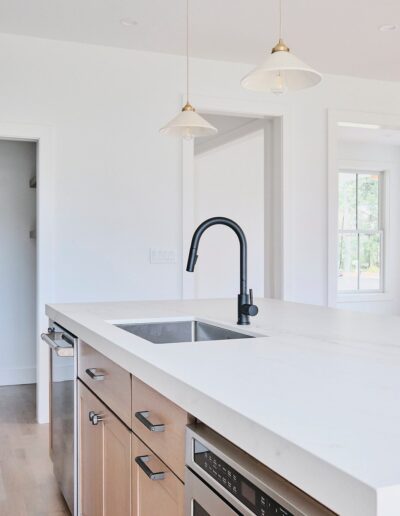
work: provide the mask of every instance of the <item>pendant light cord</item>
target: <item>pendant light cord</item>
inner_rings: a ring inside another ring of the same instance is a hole
[[[281,40],[283,36],[283,0],[279,0],[279,39]]]
[[[186,11],[186,66],[187,82],[186,87],[187,85],[187,92],[186,90],[187,98],[187,102],[189,105],[189,76],[190,72],[189,65],[189,0],[187,0]]]

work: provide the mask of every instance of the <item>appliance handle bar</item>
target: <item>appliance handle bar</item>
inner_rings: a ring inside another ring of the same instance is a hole
[[[53,333],[49,334],[43,333],[41,335],[41,339],[48,344],[48,345],[58,356],[63,357],[69,357],[74,356],[74,349],[72,345],[66,346],[61,346],[56,343],[50,336],[55,334]]]

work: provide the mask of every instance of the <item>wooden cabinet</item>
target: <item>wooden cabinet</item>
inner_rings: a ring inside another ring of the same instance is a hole
[[[192,422],[192,418],[182,409],[153,389],[136,378],[132,376],[132,429],[172,470],[183,482],[184,477],[185,451],[185,430],[188,423]]]
[[[132,516],[154,516],[158,515],[169,516],[183,516],[184,510],[184,485],[160,459],[139,439],[133,433],[132,441]]]
[[[78,375],[81,380],[129,427],[131,424],[131,376],[129,372],[125,370],[84,342],[80,340],[78,350]]]
[[[131,512],[131,432],[94,394],[79,381],[78,383],[79,401],[79,452],[80,474],[80,515],[85,516],[130,516]]]
[[[97,351],[80,340],[78,353],[79,431],[79,454],[80,516],[155,516],[159,514],[166,516],[184,516],[184,465],[185,427],[193,419],[185,411]],[[163,474],[153,476],[152,472]]]

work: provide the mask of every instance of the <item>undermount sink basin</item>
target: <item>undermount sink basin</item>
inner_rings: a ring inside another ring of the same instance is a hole
[[[192,342],[222,340],[254,338],[253,335],[231,330],[221,327],[198,321],[193,320],[189,321],[181,321],[161,322],[143,323],[115,324],[115,326],[155,344],[163,344],[185,342]]]

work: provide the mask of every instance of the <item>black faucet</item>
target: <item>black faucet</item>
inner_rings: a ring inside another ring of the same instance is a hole
[[[245,235],[241,227],[231,219],[223,217],[213,217],[200,224],[193,234],[186,270],[189,272],[193,272],[198,258],[197,251],[201,237],[205,230],[214,225],[224,225],[230,227],[236,234],[239,240],[240,246],[240,292],[238,296],[238,325],[250,325],[249,316],[256,316],[258,312],[258,307],[253,304],[253,294],[252,289],[247,293],[247,243]]]

